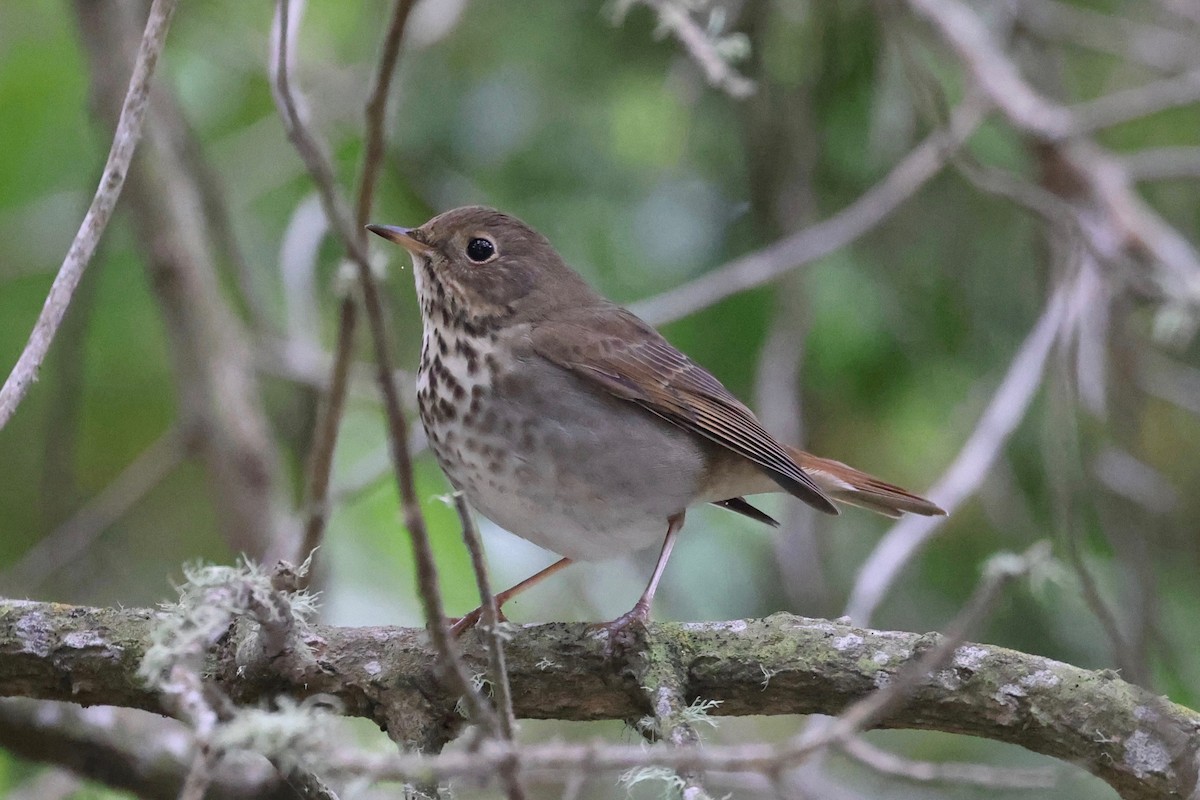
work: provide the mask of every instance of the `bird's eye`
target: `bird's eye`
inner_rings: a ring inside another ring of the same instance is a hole
[[[469,259],[476,263],[484,263],[493,257],[496,251],[494,243],[487,238],[477,237],[470,240],[467,245],[466,249],[466,253]]]

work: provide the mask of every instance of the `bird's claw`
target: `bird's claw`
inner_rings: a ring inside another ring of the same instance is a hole
[[[611,656],[620,650],[634,643],[639,628],[644,632],[646,624],[649,620],[649,604],[639,601],[630,611],[609,622],[596,624],[589,626],[589,633],[596,638],[602,638],[606,640],[605,649],[607,654]]]
[[[452,618],[448,619],[451,635],[456,638],[460,637],[466,632],[477,625],[482,620],[483,608],[479,607],[459,618]],[[509,622],[502,609],[497,609],[497,622],[502,623]]]

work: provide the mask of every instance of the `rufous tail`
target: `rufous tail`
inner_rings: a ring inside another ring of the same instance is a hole
[[[945,511],[935,504],[919,496],[834,460],[822,458],[792,447],[787,447],[788,452],[829,498],[833,500],[867,509],[895,519],[906,512],[927,516],[946,515]]]

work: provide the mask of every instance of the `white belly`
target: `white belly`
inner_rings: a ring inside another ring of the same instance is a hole
[[[662,543],[669,517],[704,499],[699,496],[706,465],[704,444],[679,435],[680,430],[635,406],[583,385],[582,380],[538,358],[521,364],[521,381],[502,379],[513,360],[494,350],[491,365],[500,372],[501,380],[476,375],[453,376],[462,386],[484,385],[488,390],[441,393],[443,399],[459,394],[452,419],[444,408],[441,414],[422,412],[431,447],[446,474],[484,516],[511,532],[556,553],[577,560],[602,560]],[[451,358],[443,360],[443,370],[467,367]],[[432,376],[422,375],[420,385],[427,388]]]

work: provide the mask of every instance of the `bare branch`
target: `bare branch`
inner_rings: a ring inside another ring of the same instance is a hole
[[[735,99],[742,99],[753,94],[755,90],[754,82],[738,73],[731,65],[729,56],[722,53],[711,35],[696,22],[688,8],[682,3],[671,0],[638,0],[657,13],[660,26],[677,39],[703,73],[709,84],[725,92]]]
[[[954,112],[947,128],[934,133],[914,149],[881,181],[837,214],[788,236],[765,248],[746,255],[713,270],[696,280],[633,305],[633,312],[655,325],[675,321],[737,293],[765,284],[799,267],[821,258],[850,243],[882,222],[938,172],[947,162],[951,153],[964,142],[982,120],[985,112],[984,105],[976,100],[965,100]]]
[[[272,39],[273,51],[269,64],[275,98],[288,137],[302,159],[315,184],[326,218],[341,244],[356,263],[367,264],[365,241],[354,229],[351,214],[337,187],[337,178],[325,146],[310,129],[300,96],[291,84],[292,59],[291,49],[300,18],[290,19],[291,0],[278,0],[274,25],[277,34]]]
[[[303,538],[298,553],[299,558],[304,559],[314,555],[321,543],[330,511],[329,502],[329,488],[339,428],[344,412],[353,361],[355,333],[359,308],[356,301],[348,291],[339,304],[338,331],[328,384],[324,386],[317,412],[314,433],[308,456],[305,479],[304,506],[305,523]]]
[[[842,753],[880,773],[919,783],[957,783],[994,790],[1054,788],[1057,784],[1058,770],[1052,768],[1026,769],[966,763],[918,761],[902,757],[877,746],[858,736],[839,743],[838,748]]]
[[[383,164],[387,102],[409,16],[415,4],[415,0],[394,0],[391,16],[378,61],[365,109],[364,147],[356,208],[356,226],[365,242],[366,232],[364,226],[368,223],[374,197],[377,180]]]
[[[1189,179],[1200,179],[1200,146],[1181,146],[1139,150],[1122,156],[1121,160],[1126,172],[1132,181],[1147,181]]]
[[[25,348],[0,390],[0,429],[4,428],[34,381],[88,264],[109,222],[140,138],[149,97],[150,81],[163,47],[177,0],[153,0],[107,161],[93,200],[57,274]]]
[[[155,123],[146,127],[146,141],[131,169],[125,195],[134,236],[162,314],[177,391],[179,427],[189,449],[204,465],[220,526],[231,550],[266,560],[291,552],[296,536],[283,511],[280,457],[259,394],[243,327],[224,296],[214,251],[197,219],[204,214],[202,192],[183,165],[187,158],[180,150],[182,120],[170,115],[170,108],[151,103],[149,111]],[[127,53],[138,28],[130,13],[134,7],[129,3],[79,0],[74,4],[80,34],[87,51],[96,110],[107,121],[106,110],[116,106]]]
[[[1194,71],[1116,92],[1073,106],[1070,110],[1074,118],[1071,128],[1072,135],[1087,133],[1158,113],[1170,109],[1200,103],[1200,69]]]
[[[490,671],[494,690],[499,703],[499,731],[504,739],[512,740],[514,733],[514,721],[511,690],[504,652],[504,635],[499,626],[501,622],[500,611],[491,587],[480,537],[464,495],[456,491],[453,495],[453,502],[460,521],[463,535],[471,560],[481,601],[483,629],[486,633]]]
[[[978,490],[1005,444],[1023,418],[1041,382],[1047,361],[1060,332],[1067,306],[1068,289],[1064,285],[1053,294],[1040,317],[1014,357],[1001,383],[972,433],[951,465],[928,492],[949,514]],[[846,607],[846,614],[862,625],[870,620],[878,606],[897,578],[919,550],[942,526],[947,517],[921,517],[909,516],[894,525],[884,536],[860,568]]]
[[[1200,62],[1200,52],[1197,48],[1197,40],[1182,31],[1136,21],[1113,14],[1109,14],[1057,0],[1021,0],[1016,11],[1022,23],[1040,36],[1075,43],[1165,72],[1173,72],[1197,66]]]
[[[0,746],[18,757],[67,768],[73,773],[149,800],[176,800],[190,765],[190,754],[194,745],[192,733],[179,721],[133,710],[107,707],[84,709],[72,704],[16,698],[0,701]],[[295,794],[265,761],[240,760],[224,763],[209,793],[210,800],[295,800]],[[45,800],[46,794],[31,795],[28,800]]]
[[[1059,140],[1068,135],[1074,124],[1072,116],[1067,110],[1041,96],[1024,81],[1016,67],[1000,49],[982,22],[969,7],[955,0],[909,0],[909,5],[936,25],[943,37],[970,71],[971,75],[989,99],[1019,128],[1042,139]]]
[[[1118,159],[1086,139],[1069,137],[1088,127],[1073,112],[1044,98],[1025,82],[1014,63],[1002,52],[977,14],[960,0],[909,0],[909,5],[932,24],[957,55],[986,95],[1013,125],[1053,151],[1072,178],[1083,186],[1088,200],[1100,209],[1106,230],[1117,238],[1120,248],[1134,255],[1148,255],[1160,265],[1151,272],[1164,298],[1175,304],[1200,305],[1200,255],[1189,241],[1167,223],[1138,195]],[[1179,85],[1171,83],[1167,100],[1178,101]]]

